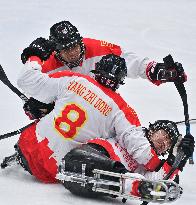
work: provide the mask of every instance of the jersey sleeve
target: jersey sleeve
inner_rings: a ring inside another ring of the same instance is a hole
[[[83,42],[85,46],[85,59],[89,59],[94,58],[101,56],[104,56],[110,54],[114,54],[120,56],[122,52],[121,49],[121,47],[112,43],[110,43],[106,41],[93,39],[87,38],[83,38]]]
[[[141,57],[132,52],[128,52],[123,49],[122,48],[122,52],[121,57],[125,58],[125,59],[127,66],[128,74],[127,72],[127,77],[130,78],[137,78],[142,77],[140,78],[148,79],[146,72],[148,65],[151,61],[148,57]]]
[[[39,63],[36,61],[28,61],[25,65],[18,77],[17,83],[19,87],[20,88],[28,95],[42,102],[46,103],[50,103],[54,101],[57,97],[59,92],[60,86],[60,79],[58,78],[50,78],[48,74],[46,74],[42,73],[41,67]],[[65,77],[64,81],[68,80],[69,79]]]
[[[157,155],[151,147],[140,124],[139,120],[135,111],[130,107],[122,101],[122,97],[121,99],[119,95],[118,100],[118,107],[119,111],[115,113],[117,113],[114,118],[114,124],[113,126],[115,131],[116,137],[117,142],[119,143],[121,147],[125,148],[130,155],[136,160],[138,164],[141,164],[145,166],[147,170],[154,170],[159,163],[159,159]]]
[[[130,126],[127,128],[124,127],[124,131],[122,131],[120,135],[120,133],[118,133],[117,138],[119,144],[126,149],[129,154],[136,160],[138,164],[142,164],[145,168],[147,170],[151,171],[153,170],[159,165],[160,161],[157,155],[151,147],[150,144],[146,138],[144,132],[143,132],[141,127],[131,126]],[[116,129],[117,133],[119,131],[117,127]],[[126,124],[124,123],[123,123],[124,125]]]
[[[33,63],[36,62],[39,64],[39,69],[40,69],[42,73],[50,73],[55,72],[62,68],[64,66],[63,63],[56,58],[54,53],[52,53],[47,60],[43,61],[40,58],[36,56],[30,56],[28,60],[25,64],[27,63],[28,65],[31,61],[32,63],[32,68],[35,64]]]

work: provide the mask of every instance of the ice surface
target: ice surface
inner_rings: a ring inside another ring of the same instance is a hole
[[[16,85],[17,76],[23,65],[20,60],[20,55],[23,49],[33,40],[38,37],[48,37],[50,26],[62,20],[68,20],[78,27],[81,34],[86,37],[101,39],[121,45],[128,50],[133,51],[142,56],[147,56],[158,61],[170,53],[176,61],[182,62],[188,76],[188,81],[185,85],[187,90],[190,118],[196,118],[196,37],[196,0],[121,0],[68,0],[60,0],[56,1],[48,0],[38,0],[30,1],[24,0],[10,1],[0,0],[0,62],[12,83]],[[99,200],[85,199],[73,196],[60,185],[42,184],[26,173],[20,168],[12,168],[5,170],[0,170],[0,204],[13,205],[63,205],[67,204],[72,205],[84,204],[89,205],[100,205],[121,204],[121,200],[111,199]],[[146,126],[157,119],[167,119],[178,121],[184,119],[182,103],[179,95],[173,83],[163,85],[159,87],[151,85],[148,81],[141,79],[126,79],[126,85],[119,89],[122,94],[129,103],[137,112],[143,125]],[[0,134],[15,130],[29,123],[29,121],[23,112],[21,100],[0,82],[0,105],[1,125]],[[196,196],[196,183],[195,166],[187,165],[184,171],[181,175],[181,184],[184,189],[182,198],[172,204],[181,205],[187,204],[191,205],[195,204]],[[14,145],[18,138],[18,135],[11,138],[0,141],[0,161],[5,156],[12,154]],[[194,136],[196,132],[196,124],[191,125],[191,132]],[[179,128],[184,135],[185,132],[185,126],[179,124]],[[129,200],[128,205],[140,204],[140,202]]]

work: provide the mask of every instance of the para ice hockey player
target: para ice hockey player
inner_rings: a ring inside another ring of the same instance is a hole
[[[62,163],[59,168],[59,173],[57,178],[63,181],[65,188],[78,195],[94,197],[100,196],[100,193],[95,193],[92,189],[92,184],[89,183],[85,186],[81,185],[85,179],[82,175],[83,166],[85,165],[85,170],[88,176],[92,176],[93,172],[95,176],[95,174],[104,175],[104,180],[108,179],[107,173],[101,171],[95,172],[92,170],[97,169],[106,170],[117,173],[125,173],[125,180],[123,188],[125,195],[137,196],[142,198],[145,201],[163,202],[166,197],[154,199],[149,190],[153,191],[153,186],[156,187],[153,182],[163,179],[170,170],[173,163],[176,157],[172,154],[175,153],[174,148],[183,149],[186,153],[178,168],[170,178],[173,179],[177,176],[179,170],[182,171],[188,158],[194,149],[194,142],[193,138],[190,140],[182,139],[177,127],[174,122],[167,120],[159,120],[150,125],[148,129],[144,128],[144,135],[148,140],[158,156],[162,155],[169,154],[166,160],[160,160],[158,157],[154,159],[152,164],[148,168],[148,164],[139,164],[135,157],[129,154],[126,149],[119,145],[114,138],[104,139],[98,138],[90,140],[87,144],[83,145],[72,150],[63,158]],[[120,189],[112,187],[105,189],[101,189],[102,192],[115,195],[124,196],[121,192],[111,192],[112,189],[116,191]],[[123,179],[122,174],[116,179],[117,175],[109,173],[110,178],[109,179],[113,181]],[[171,196],[170,198],[168,193],[168,200],[165,200],[166,202],[175,200]],[[127,176],[133,177],[129,180]],[[99,186],[101,183],[101,179],[99,179]],[[174,195],[174,187],[172,189]],[[174,186],[170,184],[169,187]],[[140,175],[134,174],[139,173]]]
[[[67,71],[60,72],[50,75],[42,73],[40,67],[41,62],[33,61],[28,61],[18,80],[18,85],[28,94],[38,100],[46,104],[55,102],[54,108],[49,114],[42,118],[35,124],[23,131],[19,139],[17,147],[18,159],[22,166],[38,179],[46,183],[55,183],[62,179],[64,186],[74,193],[72,185],[70,189],[70,182],[66,182],[67,178],[60,179],[57,171],[62,176],[65,171],[75,171],[70,169],[75,167],[69,164],[76,161],[76,168],[81,167],[87,159],[87,174],[92,174],[92,168],[101,169],[118,173],[125,173],[125,166],[122,161],[111,158],[110,153],[104,146],[97,150],[101,145],[97,142],[91,141],[98,137],[104,139],[113,138],[118,144],[119,148],[125,149],[128,153],[138,164],[143,166],[148,171],[154,171],[160,164],[157,154],[164,152],[175,143],[179,135],[174,126],[170,129],[176,134],[169,134],[166,128],[162,125],[160,129],[156,129],[155,123],[154,128],[154,134],[148,131],[149,141],[147,139],[135,112],[122,98],[119,94],[115,92],[119,85],[123,83],[124,79],[127,74],[127,70],[124,58],[111,54],[103,57],[96,65],[94,72],[95,76],[95,80],[87,76]],[[126,179],[126,195],[143,196],[147,194],[147,199],[151,192],[146,191],[146,184],[140,183],[140,180],[132,181]],[[192,154],[194,147],[194,142],[193,137],[182,139],[179,147],[186,153],[186,158]],[[167,160],[158,174],[164,176],[170,170],[173,160]],[[157,138],[161,132],[167,143],[162,141],[161,145],[155,143],[153,137]],[[158,183],[159,186],[167,188],[167,185]],[[152,149],[149,140],[153,145],[156,150]],[[107,154],[103,156],[102,150]],[[82,145],[88,142],[90,144]],[[63,167],[61,165],[63,158]],[[185,162],[180,165],[184,166]]]
[[[22,62],[28,66],[35,66],[34,62],[39,63],[39,69],[44,73],[53,73],[60,70],[69,70],[94,77],[94,75],[91,70],[95,69],[95,65],[104,55],[113,54],[123,57],[125,59],[127,66],[127,78],[136,78],[140,77],[146,79],[155,84],[158,85],[165,82],[169,82],[177,80],[182,82],[186,82],[186,75],[180,63],[175,63],[178,71],[174,68],[166,69],[165,63],[158,63],[146,57],[144,58],[138,56],[132,52],[126,52],[124,49],[117,45],[100,40],[91,39],[82,37],[75,26],[74,26],[68,21],[62,21],[55,24],[50,28],[50,32],[49,41],[43,38],[39,38],[33,41],[28,47],[24,49],[21,56]],[[53,107],[42,104],[31,98],[29,103],[34,104],[35,108],[31,112],[28,110],[28,106],[24,106],[27,115],[32,119],[43,117],[43,110],[39,110],[45,108],[50,111]]]

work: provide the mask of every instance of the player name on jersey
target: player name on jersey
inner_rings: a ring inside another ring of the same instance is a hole
[[[109,116],[107,115],[112,111],[112,107],[109,106],[105,101],[92,91],[82,84],[75,81],[71,81],[69,87],[68,85],[68,90],[72,91],[77,94],[77,95],[82,97],[82,98],[96,109],[102,114],[105,116]]]

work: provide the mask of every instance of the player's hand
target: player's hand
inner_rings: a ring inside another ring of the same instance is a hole
[[[35,56],[39,57],[42,61],[47,60],[55,49],[55,44],[52,42],[44,38],[40,37],[33,41],[28,47],[24,49],[22,54],[21,55],[21,59],[23,64],[25,64],[27,60],[28,62],[29,57],[34,56]]]
[[[25,112],[25,113],[31,120],[35,119],[39,119],[43,117],[47,114],[52,111],[54,107],[54,103],[50,104],[43,103],[33,98],[31,98],[24,104],[23,108]]]
[[[147,75],[150,80],[154,83],[158,85],[162,83],[169,82],[179,82],[183,83],[187,81],[187,77],[186,73],[185,73],[181,63],[175,62],[175,66],[174,66],[170,68],[166,68],[165,64],[163,63],[155,63],[155,62],[149,64],[147,70]]]

